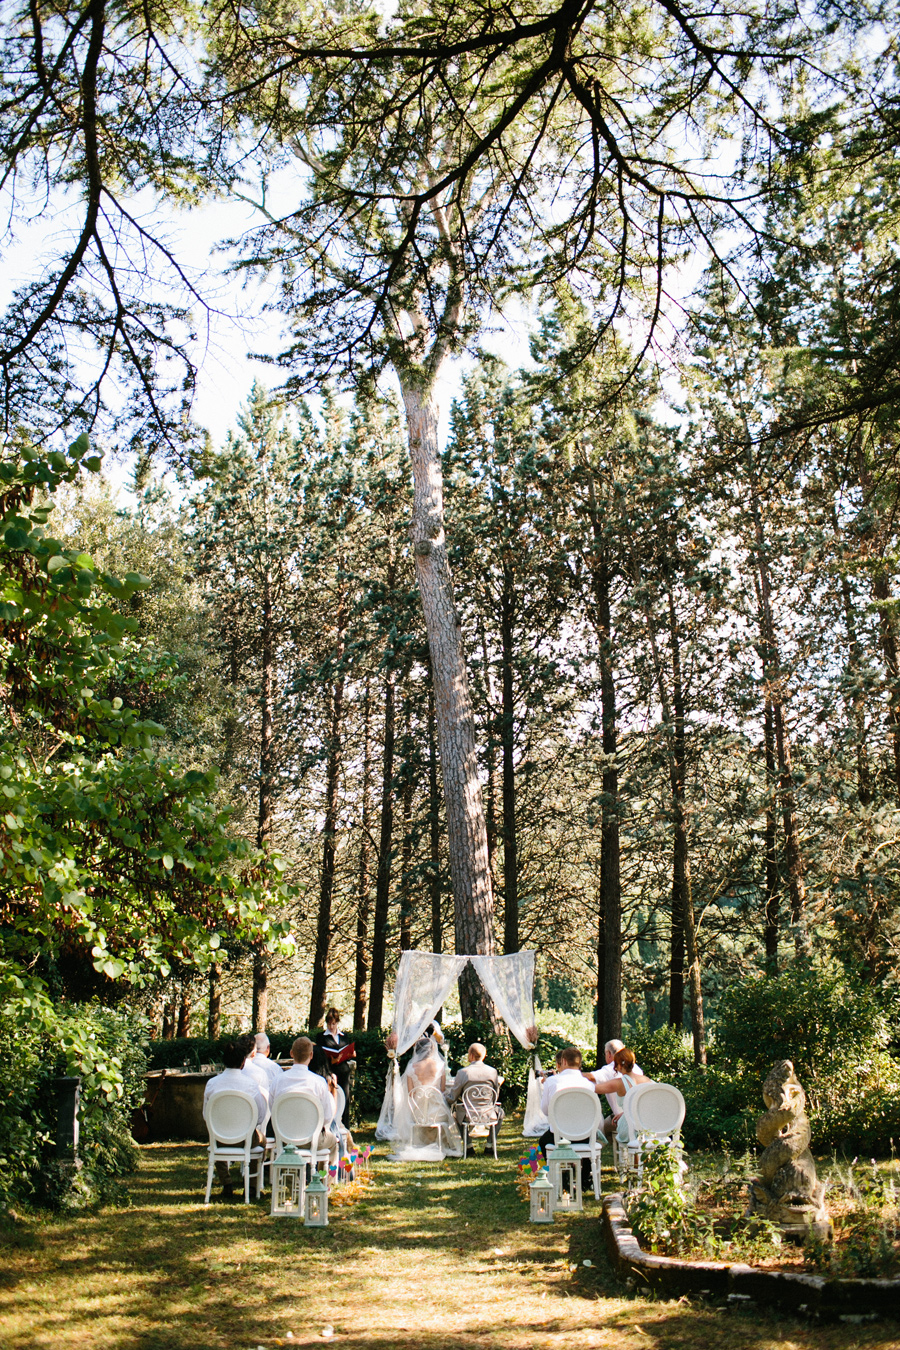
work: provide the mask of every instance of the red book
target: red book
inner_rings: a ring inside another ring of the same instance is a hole
[[[355,1053],[355,1043],[351,1043],[339,1049],[334,1050],[326,1046],[321,1047],[330,1058],[329,1063],[333,1066],[341,1064],[354,1057]]]

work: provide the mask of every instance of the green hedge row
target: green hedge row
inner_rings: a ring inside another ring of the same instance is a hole
[[[479,1039],[488,1048],[488,1059],[504,1077],[501,1099],[507,1111],[523,1104],[531,1055],[522,1046],[512,1045],[505,1035],[495,1036],[486,1025],[475,1022],[443,1026],[450,1061],[456,1067],[465,1063],[468,1045]],[[356,1045],[357,1061],[353,1107],[353,1122],[357,1123],[377,1118],[383,1099],[389,1061],[384,1044],[389,1029],[350,1032]],[[221,1067],[221,1047],[226,1039],[182,1038],[150,1043],[149,1052],[150,1069],[176,1068],[196,1071],[206,1064]],[[274,1057],[287,1056],[295,1036],[306,1034],[314,1037],[319,1029],[308,1031],[270,1031],[271,1052]],[[543,1058],[551,1063],[556,1051],[565,1041],[553,1035],[541,1038],[540,1052]],[[409,1055],[400,1057],[400,1068],[404,1068]]]

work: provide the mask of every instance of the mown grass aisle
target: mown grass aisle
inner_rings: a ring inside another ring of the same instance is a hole
[[[33,1241],[0,1252],[0,1343],[4,1350],[68,1350],[75,1346],[101,1350],[234,1350],[333,1343],[368,1350],[515,1350],[602,1347],[630,1350],[702,1346],[717,1350],[829,1350],[897,1346],[897,1327],[813,1328],[793,1321],[644,1300],[629,1295],[612,1280],[602,1256],[597,1205],[552,1226],[531,1226],[513,1180],[518,1141],[510,1135],[498,1164],[491,1159],[418,1166],[375,1163],[376,1186],[356,1206],[334,1210],[330,1228],[314,1231],[287,1220],[271,1221],[265,1204],[250,1207],[219,1201],[202,1208],[205,1150],[197,1146],[161,1146],[145,1149],[143,1166],[132,1187],[133,1207],[72,1219],[53,1219],[36,1226]]]

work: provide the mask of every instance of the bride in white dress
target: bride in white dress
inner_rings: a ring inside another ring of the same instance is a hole
[[[446,1063],[438,1041],[440,1033],[435,1027],[434,1033],[424,1035],[415,1044],[412,1056],[401,1078],[401,1090],[394,1121],[394,1147],[390,1157],[397,1161],[436,1161],[448,1156],[461,1158],[463,1151],[462,1137],[443,1095],[446,1084]]]

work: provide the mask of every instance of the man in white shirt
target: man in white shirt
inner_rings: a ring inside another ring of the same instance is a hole
[[[604,1117],[602,1124],[603,1133],[610,1139],[616,1130],[617,1123],[622,1113],[622,1103],[624,1099],[615,1093],[604,1093],[599,1085],[619,1076],[619,1072],[612,1062],[617,1051],[624,1048],[624,1043],[617,1039],[612,1039],[604,1045],[605,1065],[586,1076],[597,1085],[595,1089],[599,1095],[605,1095],[611,1115]],[[641,1075],[642,1071],[636,1063],[633,1071]]]
[[[256,1052],[253,1063],[262,1068],[268,1075],[272,1091],[283,1075],[283,1071],[280,1065],[270,1057],[271,1053],[270,1040],[264,1031],[255,1035]]]
[[[542,1113],[547,1117],[550,1100],[556,1092],[565,1088],[580,1088],[587,1091],[594,1092],[593,1085],[582,1072],[582,1058],[581,1051],[571,1046],[562,1050],[557,1057],[558,1072],[546,1078],[542,1089],[541,1106]],[[554,1133],[549,1129],[540,1137],[539,1144],[542,1153],[545,1158],[547,1145],[554,1143]]]
[[[321,1147],[328,1147],[331,1164],[336,1163],[339,1156],[340,1142],[332,1127],[336,1103],[327,1083],[321,1076],[311,1071],[309,1065],[314,1049],[313,1041],[307,1037],[298,1037],[291,1046],[292,1067],[282,1073],[274,1089],[273,1102],[292,1090],[300,1090],[316,1097],[321,1101],[323,1108],[324,1128],[320,1139]]]
[[[245,1065],[254,1043],[252,1036],[243,1036],[225,1044],[222,1053],[224,1071],[207,1081],[204,1092],[203,1116],[206,1121],[209,1100],[220,1092],[228,1090],[244,1092],[256,1100],[258,1114],[256,1135],[254,1141],[255,1145],[264,1145],[264,1128],[269,1112],[268,1093],[256,1076],[246,1071]],[[221,1159],[216,1164],[217,1174],[223,1186],[223,1194],[227,1197],[234,1195],[234,1186],[230,1179],[230,1164]]]

